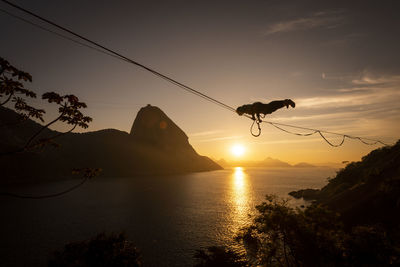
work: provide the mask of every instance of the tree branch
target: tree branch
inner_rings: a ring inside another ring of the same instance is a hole
[[[55,139],[60,137],[64,135],[73,131],[78,125],[79,124],[75,124],[69,131],[60,133],[59,134],[52,136],[54,137],[49,138],[49,140]]]
[[[52,137],[44,139],[44,140],[39,142],[36,144],[31,145],[31,146],[23,148],[26,149],[24,150],[30,149],[45,143],[49,141],[53,140],[60,137],[73,131],[78,125],[79,124],[75,124],[71,129],[65,132],[62,132],[57,134]]]
[[[31,143],[40,133],[51,125],[55,123],[56,122],[61,119],[61,118],[64,114],[65,113],[61,113],[57,118],[45,125],[30,138],[27,142],[23,148],[24,149],[26,149]]]
[[[2,103],[0,103],[0,106],[3,106],[4,105],[11,100],[11,99],[14,94],[15,93],[11,93],[7,99]]]
[[[88,177],[84,177],[84,178],[82,181],[75,185],[63,191],[56,193],[51,194],[34,196],[30,195],[22,195],[14,193],[8,192],[0,192],[0,196],[5,196],[18,198],[25,199],[41,199],[57,197],[68,193],[80,187],[88,181],[89,179]]]

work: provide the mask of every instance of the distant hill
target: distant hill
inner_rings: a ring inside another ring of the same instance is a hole
[[[269,157],[268,157],[261,161],[226,161],[225,159],[221,159],[216,162],[223,167],[233,167],[237,166],[246,167],[256,167],[275,168],[289,168],[293,167],[302,168],[308,168],[317,167],[313,165],[308,163],[303,162],[293,165],[283,161]]]
[[[269,157],[264,160],[260,161],[245,161],[247,160],[239,161],[227,161],[223,159],[218,160],[217,163],[224,167],[234,167],[238,166],[245,167],[263,167],[276,168],[280,168],[293,167],[288,163],[284,162],[277,159],[274,159],[270,157]]]
[[[267,157],[267,158],[260,162],[259,165],[261,167],[291,167],[291,165],[290,164],[277,159],[274,159],[270,157]]]
[[[232,167],[230,163],[228,163],[225,159],[221,158],[222,159],[216,160],[216,163],[223,167],[223,168],[228,167]]]
[[[375,150],[363,157],[361,161],[351,163],[337,173],[336,177],[330,180],[328,184],[320,190],[307,189],[298,191],[291,192],[290,195],[297,197],[303,197],[307,199],[314,199],[318,203],[326,205],[342,214],[344,221],[348,224],[372,224],[377,223],[382,224],[390,228],[400,226],[400,140],[393,146],[383,147]]]
[[[294,165],[293,166],[293,167],[302,168],[306,168],[317,167],[313,165],[308,163],[302,162]]]
[[[103,169],[102,176],[130,176],[140,174],[170,174],[213,170],[222,169],[219,165],[207,157],[198,155],[188,141],[187,135],[159,108],[149,105],[139,111],[129,134],[125,132],[113,129],[107,129],[85,133],[70,133],[54,140],[61,148],[46,146],[42,151],[26,152],[11,156],[1,156],[0,167],[2,171],[0,182],[7,183],[11,182],[53,180],[71,177],[72,168],[91,167],[98,167]],[[0,152],[13,151],[23,146],[27,139],[42,126],[30,120],[14,126],[2,127],[0,134]],[[17,115],[14,111],[1,107],[0,112],[1,124],[11,124],[17,120]],[[56,131],[47,130],[39,137],[46,137],[54,135]]]

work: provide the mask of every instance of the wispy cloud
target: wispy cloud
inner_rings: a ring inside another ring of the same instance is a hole
[[[358,85],[383,85],[388,86],[396,84],[400,84],[400,75],[388,76],[382,76],[374,77],[374,75],[368,74],[363,74],[360,78],[352,80],[352,83]]]
[[[312,16],[298,18],[290,20],[280,22],[270,25],[266,31],[266,35],[270,35],[278,33],[282,33],[294,31],[299,30],[306,30],[321,27],[330,28],[334,28],[343,23],[343,17],[339,14],[343,12],[337,11],[330,12],[318,12],[311,15]]]
[[[290,113],[284,113],[276,114],[274,121],[314,128],[322,128],[326,130],[351,134],[366,136],[386,136],[394,139],[400,130],[400,126],[397,122],[400,118],[400,75],[381,75],[374,73],[367,74],[355,75],[340,80],[347,82],[348,88],[339,88],[335,90],[330,90],[329,95],[320,95],[311,97],[296,99],[296,111],[296,116],[286,116]]]
[[[388,75],[384,76],[372,75],[363,75],[362,77],[356,78],[350,78],[349,85],[347,88],[340,88],[333,90],[334,94],[328,95],[297,99],[297,106],[303,108],[318,108],[347,107],[364,106],[376,104],[381,104],[387,107],[388,105],[393,106],[398,106],[398,102],[400,99],[400,75]]]
[[[287,139],[281,140],[272,141],[258,142],[257,144],[261,145],[265,145],[282,144],[297,144],[297,143],[301,144],[305,142],[319,142],[320,140],[319,136],[318,138],[307,138],[291,139],[285,140]]]
[[[200,137],[212,135],[218,134],[224,131],[220,130],[211,130],[209,131],[201,131],[203,132],[191,133],[187,135],[190,137]]]
[[[212,130],[193,133],[192,133],[188,135],[191,140],[191,142],[199,143],[208,142],[219,141],[235,139],[239,139],[243,137],[244,136],[234,135],[226,136],[226,131],[224,130],[218,129],[216,130]]]
[[[198,143],[201,142],[211,142],[227,140],[238,139],[239,139],[244,137],[241,135],[236,135],[234,136],[228,136],[222,137],[210,138],[198,140],[194,141]]]
[[[371,91],[370,88],[366,87],[354,87],[352,88],[341,88],[337,89],[337,92],[346,93],[367,93]]]

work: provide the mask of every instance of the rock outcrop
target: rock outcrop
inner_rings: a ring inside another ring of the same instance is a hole
[[[135,142],[159,148],[159,149],[177,151],[183,151],[196,153],[190,144],[189,145],[188,137],[162,110],[154,106],[148,105],[140,109],[132,126],[130,134],[131,137]]]

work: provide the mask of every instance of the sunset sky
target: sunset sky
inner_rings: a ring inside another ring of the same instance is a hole
[[[400,126],[400,21],[398,1],[108,1],[12,0],[17,4],[73,30],[221,101],[235,107],[257,101],[266,102],[278,99],[290,98],[296,102],[296,109],[282,109],[268,117],[272,121],[378,139],[392,144],[399,138]],[[138,110],[148,104],[158,106],[179,126],[188,134],[190,142],[199,153],[217,159],[233,160],[238,158],[232,151],[232,145],[241,144],[246,148],[241,158],[251,160],[261,160],[269,156],[292,163],[302,162],[321,163],[356,160],[378,146],[367,146],[351,139],[339,148],[331,148],[319,136],[303,137],[290,135],[264,124],[262,135],[257,138],[251,136],[249,130],[251,121],[184,91],[137,67],[50,34],[0,12],[0,55],[17,67],[33,74],[34,81],[29,87],[40,93],[51,91],[75,94],[88,104],[87,114],[95,119],[87,131],[111,128],[129,131]],[[0,8],[45,25],[1,2]],[[46,106],[50,117],[56,113]],[[328,136],[332,142],[340,142],[337,138]]]

